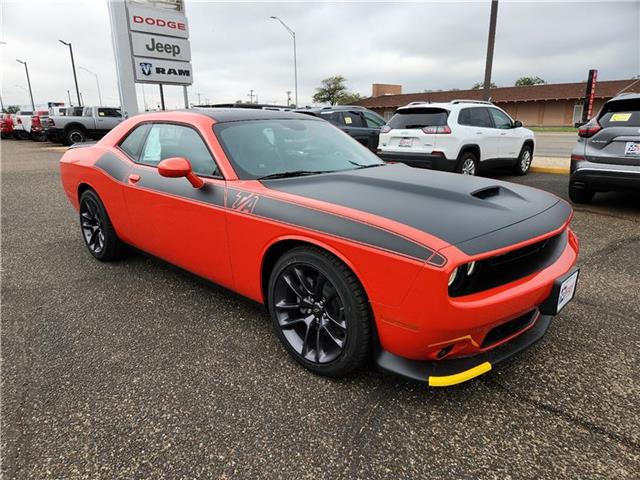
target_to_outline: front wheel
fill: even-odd
[[[525,146],[521,151],[513,170],[514,174],[519,175],[523,175],[527,174],[530,168],[532,161],[532,150],[530,146]]]
[[[124,249],[124,245],[117,235],[109,218],[103,204],[97,194],[91,190],[87,190],[81,195],[80,202],[80,223],[82,235],[86,246],[93,257],[101,261],[109,261],[117,259],[123,255]]]
[[[284,254],[277,262],[270,277],[268,295],[268,304],[276,334],[290,355],[299,363],[316,374],[333,377],[344,376],[363,365],[368,357],[371,346],[371,314],[363,287],[350,269],[341,261],[326,251],[313,247],[297,247]]]

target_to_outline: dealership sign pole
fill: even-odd
[[[137,113],[137,101],[135,89],[135,83],[183,85],[185,104],[188,108],[188,99],[185,86],[193,84],[188,22],[184,13],[184,4],[182,0],[146,1],[130,1],[126,3],[115,0],[109,0],[113,37],[122,106],[126,117]],[[167,8],[156,8],[165,4]]]
[[[583,108],[583,113],[582,122],[584,123],[588,121],[592,116],[593,112],[593,108],[595,97],[595,90],[598,70],[592,69],[589,72],[588,80],[586,88],[584,103]]]

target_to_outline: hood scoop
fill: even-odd
[[[503,197],[509,197],[523,199],[523,197],[512,190],[503,186],[499,186],[495,185],[479,189],[472,192],[469,194],[472,196],[479,199],[485,200],[500,196]]]

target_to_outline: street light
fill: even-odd
[[[59,40],[60,43],[69,47],[73,73],[77,96],[79,106],[82,106],[78,84],[76,72],[74,59],[72,47],[72,44],[68,42],[62,41],[64,40]]]
[[[282,25],[289,33],[292,36],[293,40],[294,65],[294,78],[295,84],[294,82],[295,92],[295,99],[296,107],[299,107],[298,102],[298,92],[297,69],[297,64],[296,41],[296,36],[295,32],[284,23],[281,19],[276,16],[270,16],[270,18],[279,21]]]
[[[27,62],[22,60],[16,59],[16,61],[24,65],[25,70],[28,84],[28,88],[31,101],[32,109],[33,112],[35,112],[35,106],[33,98],[28,69]]]
[[[94,72],[84,67],[81,66],[77,67],[81,70],[85,71],[90,74],[94,76],[96,81],[99,99],[99,106],[103,106],[99,81],[98,75]]]

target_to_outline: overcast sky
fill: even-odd
[[[293,90],[292,38],[270,15],[277,15],[296,31],[298,46],[299,97],[301,105],[309,105],[315,88],[328,76],[340,74],[347,78],[349,88],[368,97],[372,83],[401,83],[404,92],[418,92],[428,89],[468,88],[483,78],[490,2],[344,2],[234,3],[187,1],[195,84],[188,89],[191,101],[197,100],[197,94],[213,103],[247,100],[250,88],[257,92],[260,102],[285,104],[287,90]],[[585,81],[589,67],[599,69],[599,79],[627,79],[640,74],[640,1],[560,2],[520,2],[501,0],[498,15],[493,81],[500,86],[509,86],[522,75],[540,76],[549,82]],[[106,0],[62,1],[2,1],[2,80],[2,98],[5,104],[28,104],[24,68],[14,60],[18,58],[28,61],[35,102],[67,101],[66,89],[75,92],[68,51],[57,39],[72,42],[77,64],[99,74],[104,104],[119,104]],[[79,69],[79,83],[85,104],[98,104],[97,88],[93,76]],[[167,87],[167,107],[180,108],[181,90],[176,87]],[[155,106],[159,101],[157,86],[145,86],[147,104]],[[139,104],[144,103],[139,85]]]

